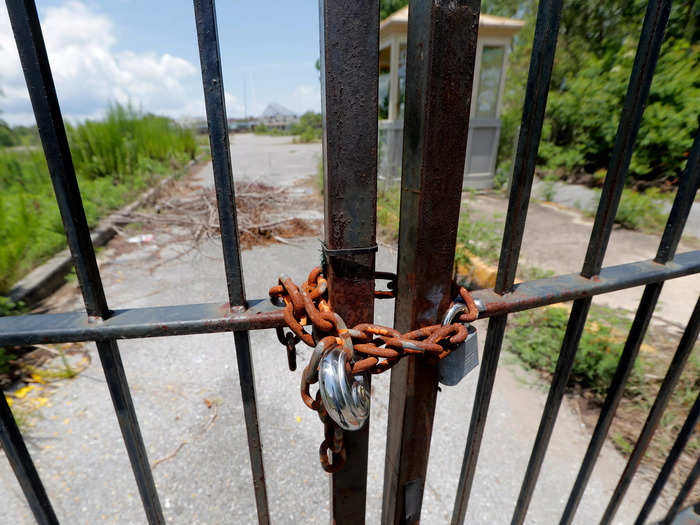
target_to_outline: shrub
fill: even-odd
[[[15,145],[17,143],[16,138],[13,133],[11,129],[4,121],[0,120],[0,147],[6,147]]]
[[[543,141],[538,154],[549,169],[563,168],[569,172],[580,169],[590,173],[606,168],[611,154],[636,48],[636,39],[628,38],[616,53],[599,58],[589,57],[584,67],[566,76],[560,89],[550,93],[547,109],[547,123],[543,131]],[[675,180],[683,169],[700,113],[700,45],[692,46],[683,39],[665,43],[658,64],[630,166],[630,176],[643,188],[659,180]]]
[[[290,130],[290,134],[294,135],[298,135],[297,142],[315,142],[321,140],[323,128],[322,115],[310,111],[305,113],[300,117],[299,122],[293,125]]]
[[[300,117],[298,122],[292,125],[286,130],[269,127],[263,124],[259,124],[254,128],[254,133],[258,135],[283,136],[288,135],[296,136],[293,140],[296,143],[307,143],[320,141],[322,137],[322,115],[311,111],[305,113]]]
[[[624,346],[624,335],[627,331],[630,323],[624,318],[615,315],[608,309],[593,307],[579,344],[569,382],[570,387],[578,385],[593,392],[597,396],[602,398],[609,387]],[[526,366],[553,374],[559,355],[560,347],[570,314],[567,309],[562,307],[549,307],[516,314],[512,318],[512,327],[507,331],[506,338],[509,347],[523,362]],[[636,362],[627,384],[627,390],[632,391],[642,382],[643,376],[641,365]]]
[[[571,0],[563,9],[537,166],[563,177],[591,174],[607,169],[635,55],[646,4],[644,0],[596,2],[588,0]],[[630,166],[628,182],[638,188],[675,184],[684,166],[700,113],[700,25],[696,22],[700,13],[700,4],[688,0],[673,3],[662,47]],[[513,144],[521,119],[534,31],[537,2],[512,2],[491,0],[483,4],[482,12],[525,18],[526,24],[514,39],[509,62],[501,122],[499,162],[509,162],[513,157]]]
[[[624,189],[614,222],[625,228],[629,229],[653,232],[657,232],[664,227],[668,214],[664,206],[664,195],[656,188],[651,188],[642,193],[629,189]],[[590,216],[595,216],[595,209],[585,209],[585,213]],[[595,202],[599,200],[601,191],[595,188],[597,195]]]
[[[286,131],[276,128],[269,127],[263,124],[257,124],[254,129],[254,133],[257,135],[283,136],[288,134]]]

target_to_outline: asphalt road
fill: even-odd
[[[182,524],[255,523],[256,516],[232,334],[219,334],[126,341],[119,344],[151,464],[156,463],[154,474],[167,522]],[[74,380],[61,382],[28,432],[29,447],[62,523],[146,523],[95,349],[89,345],[93,363]],[[286,356],[273,331],[251,332],[256,384],[269,498],[273,523],[328,523],[328,480],[318,464],[317,452],[323,431],[316,414],[307,409],[299,397],[300,372],[310,352],[301,345],[297,372],[287,370]],[[510,363],[506,354],[499,369],[467,519],[467,523],[509,523],[546,397],[546,387],[538,379]],[[173,241],[180,231],[166,228],[154,231],[155,241],[123,255],[108,249],[101,256],[106,293],[112,308],[218,301],[226,302],[226,289],[220,244],[208,241],[193,251],[187,243]],[[443,387],[438,400],[423,509],[423,523],[445,523],[450,517],[478,374],[474,371],[456,387]],[[526,523],[549,524],[558,521],[590,436],[574,410],[566,401],[562,406]],[[232,146],[236,176],[299,187],[301,178],[315,173],[320,145],[292,145],[284,138],[236,136]],[[242,252],[248,297],[262,297],[283,270],[299,282],[320,257],[317,239],[301,239],[291,244],[272,245]],[[389,378],[386,373],[373,380],[368,487],[368,523],[379,523]],[[598,521],[625,462],[609,444],[605,446],[582,502],[576,523],[587,524]],[[1,523],[32,523],[31,515],[8,465],[0,461]],[[614,522],[631,524],[651,485],[638,476]],[[376,321],[391,325],[393,301],[376,302]],[[378,253],[378,269],[395,269],[396,253],[384,247]],[[63,307],[80,306],[79,298],[68,290]],[[212,184],[210,166],[197,175],[202,184]],[[487,323],[478,321],[477,327],[482,345]]]

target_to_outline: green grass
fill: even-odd
[[[627,440],[623,434],[619,432],[616,432],[611,435],[613,442],[618,449],[622,451],[626,454],[630,454],[633,450],[634,445]]]
[[[631,322],[629,318],[618,310],[593,305],[581,338],[568,384],[571,390],[580,392],[599,406],[603,402],[620,358]],[[654,345],[640,351],[625,386],[623,396],[609,437],[622,453],[629,453],[631,444],[636,441],[640,423],[645,419],[654,401],[678,340],[669,341],[666,333],[655,334],[652,327],[644,340]],[[548,307],[511,315],[505,338],[507,349],[515,355],[526,368],[537,370],[549,376],[554,373],[569,315],[568,309],[561,307]],[[696,346],[674,390],[650,449],[650,461],[660,464],[665,457],[700,389],[700,352]],[[700,451],[700,436],[693,436],[685,451],[692,457]]]
[[[316,183],[318,191],[322,196],[324,193],[324,183],[323,160],[319,160],[317,167],[316,178]]]
[[[61,359],[61,366],[57,368],[40,368],[29,365],[23,365],[23,370],[31,374],[34,374],[46,381],[53,381],[65,379],[71,379],[77,376],[79,372],[71,366],[65,353],[59,346],[58,348],[59,355]]]
[[[458,249],[456,256],[457,262],[465,262],[468,256],[464,250],[465,249],[491,263],[497,261],[503,230],[503,221],[501,216],[495,214],[490,218],[482,219],[470,214],[468,207],[464,207],[461,212],[457,236],[457,242],[463,249]],[[400,208],[400,189],[398,184],[392,185],[380,185],[378,189],[377,204],[377,222],[381,233],[390,240],[397,240],[398,236]]]
[[[544,201],[551,202],[554,200],[556,193],[556,184],[557,178],[552,176],[545,176],[542,180],[542,184],[540,192],[541,197]]]
[[[625,334],[629,328],[630,322],[626,317],[618,315],[611,309],[598,307],[594,305],[591,309],[575,360],[569,382],[570,388],[577,385],[589,390],[598,396],[604,395],[611,381],[623,348]],[[569,315],[568,309],[561,307],[551,307],[533,310],[513,315],[511,319],[512,325],[506,335],[507,346],[527,367],[553,374],[559,354],[561,344]],[[628,381],[628,388],[637,388],[642,381],[642,370],[637,362]]]
[[[381,184],[378,187],[377,200],[377,222],[380,235],[390,241],[396,241],[398,238],[399,224],[400,200],[400,189],[398,185],[391,185]]]
[[[455,259],[458,264],[469,264],[469,254],[475,255],[488,264],[497,264],[502,240],[504,222],[500,214],[493,214],[488,218],[478,217],[469,213],[469,206],[461,210],[457,236],[458,248],[455,255]]]
[[[179,169],[196,156],[197,145],[191,132],[179,128],[169,119],[152,115],[143,115],[128,107],[116,105],[111,107],[102,121],[88,121],[75,127],[68,125],[67,130],[88,224],[92,227],[105,215],[131,201],[163,176]],[[0,247],[0,295],[6,294],[13,284],[32,269],[65,247],[65,238],[45,159],[41,150],[16,151],[12,150],[0,150],[0,238],[4,240]]]
[[[196,141],[191,132],[178,127],[171,119],[153,115],[142,115],[129,106],[114,105],[110,107],[104,120],[98,121],[87,121],[76,127],[66,126],[76,170],[83,178],[94,179],[107,176],[117,181],[123,181],[136,174],[149,172],[163,164],[181,164],[194,157],[197,149]]]
[[[24,305],[21,303],[15,303],[5,297],[0,296],[0,317],[3,316],[22,313],[24,309]],[[16,355],[9,349],[0,347],[0,374],[5,374],[10,372],[10,361],[16,359]]]
[[[665,200],[670,198],[669,193],[662,193],[654,187],[644,192],[639,192],[632,189],[624,189],[615,219],[615,223],[626,229],[635,230],[652,233],[659,233],[663,231],[668,215],[663,206]],[[596,209],[584,209],[584,213],[591,217],[595,217]],[[596,188],[597,197],[595,203],[600,199],[600,190]]]
[[[286,136],[291,134],[287,131],[279,128],[269,127],[263,124],[256,125],[254,130],[254,134],[258,135],[275,136]]]

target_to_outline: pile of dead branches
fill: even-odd
[[[237,216],[241,247],[246,248],[256,245],[269,243],[297,236],[313,235],[318,233],[318,225],[289,215],[286,211],[290,206],[290,197],[284,188],[278,189],[264,184],[251,182],[243,182],[235,185]],[[145,229],[162,226],[185,228],[187,238],[197,243],[205,239],[219,238],[220,234],[215,188],[199,188],[185,187],[183,191],[160,199],[151,210],[141,211],[134,211],[114,217],[114,222],[117,226],[138,223]]]

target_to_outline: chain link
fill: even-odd
[[[324,438],[319,450],[321,464],[326,472],[338,472],[346,461],[342,430],[328,415],[317,391],[315,398],[310,395],[310,386],[318,381],[318,366],[324,353],[337,346],[341,347],[347,356],[346,372],[353,375],[363,373],[378,374],[390,369],[402,358],[408,355],[432,355],[441,360],[467,338],[467,328],[462,324],[475,320],[478,315],[478,310],[469,292],[463,287],[453,284],[453,296],[460,295],[468,310],[461,314],[454,323],[444,326],[438,324],[425,327],[402,334],[393,328],[371,323],[361,323],[349,329],[339,315],[333,311],[326,299],[328,285],[320,267],[316,267],[310,273],[306,281],[299,287],[286,275],[281,275],[278,284],[269,289],[269,294],[273,301],[284,301],[284,320],[291,333],[285,333],[281,327],[277,332],[278,339],[287,349],[290,370],[296,370],[296,344],[301,341],[315,349],[302,374],[301,397],[306,405],[317,412],[324,425]],[[374,278],[388,280],[387,290],[375,290],[374,297],[380,299],[396,297],[397,275],[386,272],[376,272]],[[305,330],[303,326],[311,326],[311,333]],[[329,451],[333,453],[329,460]]]

